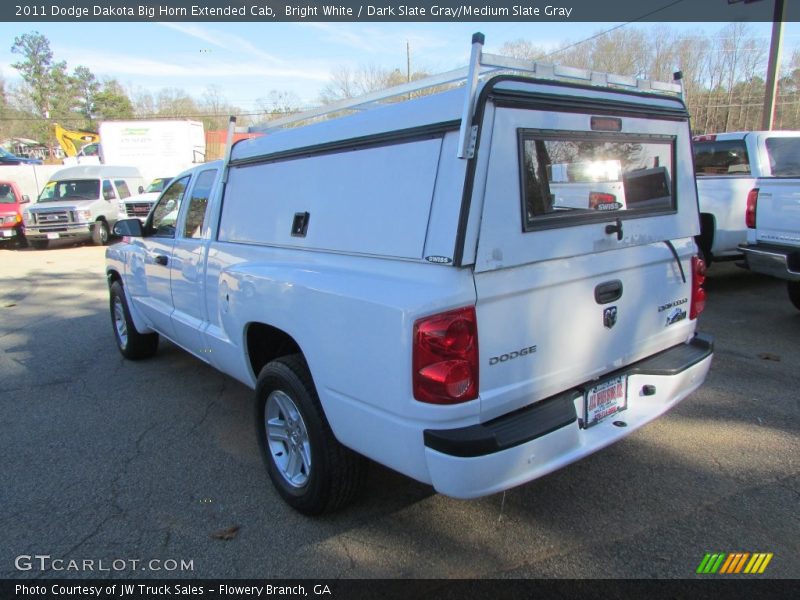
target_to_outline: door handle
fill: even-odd
[[[595,301],[601,305],[616,301],[622,296],[623,290],[623,283],[619,280],[614,280],[600,284],[595,288],[594,293]]]
[[[167,266],[168,262],[168,257],[164,255],[156,255],[154,259],[155,263],[160,265]]]

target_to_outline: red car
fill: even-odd
[[[22,205],[30,201],[28,196],[22,194],[18,186],[13,182],[0,180],[0,243],[6,242],[7,243],[15,242],[20,247],[27,246],[24,231],[22,215]]]

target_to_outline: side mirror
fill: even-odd
[[[130,218],[128,219],[124,219],[116,222],[113,228],[113,232],[116,236],[139,237],[143,237],[143,230],[141,221],[137,218]]]
[[[143,194],[145,190],[144,186],[140,185],[138,188],[138,192],[139,194]]]
[[[27,195],[23,195],[20,203],[23,204],[30,203],[30,197],[26,194]]]

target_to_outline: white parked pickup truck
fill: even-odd
[[[759,179],[748,194],[745,217],[747,229],[747,243],[741,246],[745,259],[744,266],[753,271],[773,276],[786,281],[790,301],[800,311],[800,132],[775,132],[774,137],[766,137],[764,145],[770,159],[772,177]]]
[[[453,72],[326,108],[336,113],[364,104],[368,110],[235,143],[225,161],[198,166],[174,178],[143,224],[137,219],[120,220],[115,228],[124,241],[106,250],[112,326],[119,350],[130,360],[153,356],[161,335],[255,390],[256,425],[267,472],[284,501],[307,515],[332,510],[352,500],[362,480],[364,456],[458,498],[475,498],[529,482],[618,441],[671,408],[703,384],[712,359],[712,341],[695,330],[705,302],[703,262],[696,256],[695,236],[699,233],[688,115],[677,86],[529,63],[483,54],[481,34],[475,34],[470,67],[458,73],[468,84],[411,100],[374,106],[381,97],[407,97],[413,86],[440,86],[454,80]],[[554,205],[548,166],[595,160],[618,161],[622,174],[649,172],[613,211]],[[279,122],[320,116],[322,109]]]
[[[696,241],[707,263],[713,260],[738,259],[742,257],[741,246],[747,243],[746,213],[749,196],[757,189],[778,186],[783,190],[792,189],[800,193],[800,131],[753,131],[702,135],[693,137],[693,146],[702,232]]]

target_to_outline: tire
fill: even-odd
[[[710,251],[710,249],[699,246],[698,249],[698,256],[702,259],[705,264],[707,268],[710,267],[714,259],[713,255]]]
[[[787,289],[790,300],[796,309],[800,310],[800,281],[787,281]]]
[[[92,230],[92,240],[95,245],[103,246],[108,244],[110,237],[110,231],[107,223],[103,219],[95,222],[94,228]]]
[[[30,240],[30,244],[34,249],[41,250],[47,249],[49,246],[49,240],[45,239],[43,240]]]
[[[112,326],[118,349],[125,358],[132,360],[138,360],[151,357],[157,352],[159,337],[157,333],[142,334],[137,331],[131,317],[121,282],[115,281],[110,288],[110,309]]]
[[[256,387],[256,423],[261,451],[270,479],[284,501],[297,511],[307,515],[317,515],[342,508],[357,496],[363,484],[365,471],[365,459],[342,445],[336,439],[324,414],[308,368],[301,355],[292,355],[270,362],[261,370]]]

